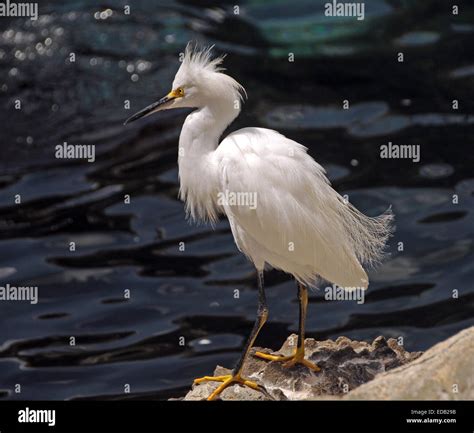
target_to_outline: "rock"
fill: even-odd
[[[307,358],[321,367],[321,371],[316,373],[301,365],[286,369],[280,362],[269,362],[250,355],[244,367],[243,376],[258,383],[265,388],[266,393],[235,385],[228,388],[220,395],[223,400],[308,400],[322,398],[337,398],[365,383],[370,381],[377,375],[411,362],[420,356],[421,352],[408,353],[393,339],[386,340],[383,336],[376,338],[372,344],[358,341],[353,341],[345,337],[340,337],[335,341],[330,340],[318,341],[311,339],[305,340]],[[200,400],[208,397],[220,383],[214,382],[207,382],[199,385],[194,385],[191,391],[185,396],[184,400]],[[283,355],[289,355],[293,353],[297,340],[297,336],[293,334],[286,341],[278,352]],[[230,374],[230,370],[218,366],[213,375],[221,375]],[[254,350],[270,353],[270,349],[255,348]]]
[[[409,400],[413,399],[426,400],[474,400],[474,327],[471,327],[432,347],[420,357],[411,363],[379,375],[372,381],[361,386],[347,395],[345,399]]]
[[[243,376],[255,381],[265,388],[266,394],[237,385],[228,388],[221,395],[222,400],[276,400],[347,399],[364,399],[387,400],[391,399],[450,400],[457,399],[474,400],[474,327],[471,327],[436,345],[423,354],[419,352],[407,352],[393,339],[377,338],[370,344],[341,337],[336,340],[317,341],[313,339],[306,339],[306,357],[321,367],[321,371],[315,374],[302,365],[287,369],[277,362],[267,362],[251,355],[246,363]],[[219,384],[214,381],[193,386],[192,390],[185,396],[184,400],[198,400],[206,398]],[[291,335],[277,353],[288,355],[293,352],[296,335]],[[230,374],[230,370],[218,366],[213,374],[218,375]],[[256,350],[270,353],[269,349],[256,348]]]

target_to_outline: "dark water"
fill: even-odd
[[[251,265],[236,251],[226,219],[212,228],[186,224],[182,203],[177,200],[177,138],[186,112],[168,112],[125,128],[122,120],[167,92],[178,65],[177,56],[189,39],[216,44],[217,52],[227,52],[226,68],[245,86],[250,96],[238,121],[230,127],[259,126],[273,127],[309,147],[311,155],[326,167],[335,187],[366,213],[374,215],[392,205],[398,227],[390,243],[391,257],[371,275],[371,284],[365,303],[324,301],[322,291],[311,294],[307,334],[316,338],[333,338],[340,335],[369,340],[379,335],[402,337],[408,350],[422,350],[474,323],[473,247],[474,191],[472,144],[474,136],[474,4],[457,0],[461,14],[452,16],[449,1],[366,1],[366,20],[324,18],[322,1],[243,1],[236,16],[231,2],[133,2],[80,0],[65,2],[40,2],[40,20],[0,18],[0,96],[1,120],[0,201],[0,283],[39,286],[40,303],[0,302],[0,396],[13,399],[127,398],[180,396],[196,376],[210,373],[217,363],[231,368],[252,325],[256,309],[255,273]],[[277,349],[289,333],[296,331],[298,311],[294,285],[286,275],[273,271],[265,275],[271,316],[257,343]],[[96,145],[97,159],[94,164],[54,159],[54,146],[63,142]],[[421,161],[380,159],[380,146],[387,143],[421,145]],[[132,15],[122,14],[124,4],[132,3]],[[341,110],[344,98],[351,102],[351,110]],[[396,55],[402,50],[406,61],[397,64]],[[22,100],[22,110],[13,109],[16,100]],[[459,109],[452,110],[452,99],[459,100]],[[76,242],[77,251],[69,252],[70,241]],[[123,395],[124,385],[130,383],[131,393]],[[131,111],[123,109],[126,99],[131,101]],[[124,194],[131,195],[131,204],[124,204]],[[21,394],[14,393],[14,384],[21,384]],[[21,194],[22,204],[14,204],[16,194]],[[295,62],[288,62],[288,52],[295,54]],[[70,53],[76,53],[76,63],[69,62]],[[131,299],[124,299],[124,290],[130,290]]]

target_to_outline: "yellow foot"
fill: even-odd
[[[238,374],[233,376],[232,375],[216,376],[206,376],[194,380],[194,384],[199,384],[208,381],[217,381],[223,383],[217,388],[213,392],[207,399],[209,401],[214,400],[217,396],[221,394],[223,390],[235,383],[241,384],[241,385],[249,387],[256,390],[261,390],[260,386],[256,383],[243,378]]]
[[[314,371],[317,372],[321,370],[317,365],[310,361],[304,358],[304,349],[297,349],[293,355],[289,356],[285,356],[273,355],[261,352],[255,352],[255,356],[259,357],[259,358],[271,361],[283,362],[283,367],[292,367],[297,364],[301,364]]]

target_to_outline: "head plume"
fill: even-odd
[[[198,73],[201,69],[210,72],[220,72],[226,69],[220,67],[226,55],[224,54],[218,57],[212,58],[212,50],[214,49],[215,45],[199,48],[198,44],[193,44],[193,42],[188,42],[185,51],[183,61],[183,65],[188,68],[195,69]]]
[[[212,53],[214,45],[200,48],[196,43],[189,42],[186,47],[181,65],[177,73],[173,84],[173,88],[186,84],[190,84],[197,87],[204,93],[211,97],[217,98],[227,96],[231,96],[235,99],[241,100],[246,94],[245,89],[236,80],[224,73],[225,69],[221,66],[226,55],[217,56],[213,58]]]

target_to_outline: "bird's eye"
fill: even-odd
[[[177,90],[178,95],[183,96],[184,94],[184,89],[181,87],[180,86]]]

